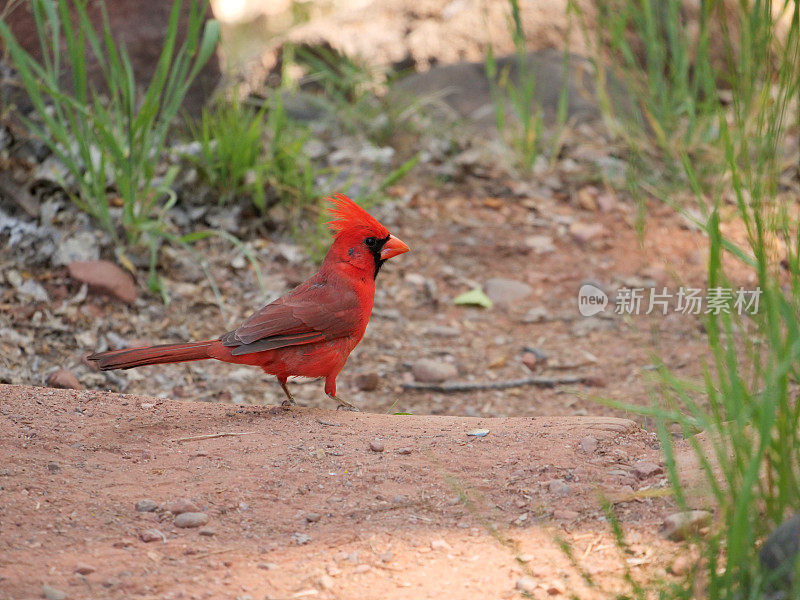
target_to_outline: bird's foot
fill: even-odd
[[[283,408],[288,410],[291,406],[295,406],[296,402],[293,396],[289,390],[285,382],[279,380],[280,385],[286,396],[286,400],[285,400],[280,404]]]
[[[336,395],[329,396],[338,403],[337,410],[344,409],[342,410],[347,410],[351,411],[360,412],[360,410],[354,405]]]

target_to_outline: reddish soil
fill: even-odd
[[[626,589],[621,576],[627,568],[640,583],[665,576],[664,566],[679,546],[659,539],[657,531],[669,503],[641,491],[665,486],[663,473],[637,478],[632,467],[639,460],[659,461],[656,440],[629,420],[610,417],[477,418],[364,414],[309,408],[241,407],[97,392],[0,385],[0,531],[0,599],[40,597],[45,583],[76,598],[413,598],[520,597],[515,583],[525,575],[534,581],[533,597],[574,593],[583,598],[602,598]],[[171,512],[136,512],[135,502],[150,498],[161,507],[181,498],[191,499],[211,520],[201,529],[175,528]],[[600,494],[612,499],[631,547],[627,553],[616,547],[598,502]],[[145,544],[139,533],[155,527],[164,538]],[[180,441],[190,436],[237,432],[245,435]],[[559,548],[559,539],[571,544],[577,569]],[[467,436],[472,429],[489,429],[485,437]],[[384,446],[381,452],[370,449],[370,442]],[[578,569],[592,577],[590,587]]]
[[[93,372],[81,357],[99,347],[213,338],[312,273],[314,266],[306,257],[287,259],[273,239],[247,242],[261,260],[265,291],[235,251],[216,240],[195,245],[220,287],[221,299],[214,296],[209,280],[188,274],[197,258],[177,248],[164,251],[164,274],[172,296],[171,305],[144,294],[131,306],[91,293],[86,296],[64,270],[33,267],[20,275],[42,283],[51,302],[20,302],[11,288],[0,289],[0,374],[14,386],[0,386],[0,599],[37,597],[46,583],[76,598],[408,598],[515,597],[519,578],[530,577],[533,597],[575,594],[582,598],[605,598],[626,590],[625,571],[642,583],[669,577],[665,569],[681,547],[658,537],[659,523],[674,507],[661,493],[667,482],[660,472],[640,479],[633,471],[637,460],[661,460],[655,436],[597,399],[649,404],[653,363],[661,359],[679,378],[700,376],[706,346],[698,317],[680,314],[583,318],[577,312],[576,293],[583,281],[599,281],[610,293],[622,286],[704,287],[706,239],[667,208],[650,207],[641,238],[631,200],[608,189],[602,207],[580,204],[586,175],[560,174],[564,189],[545,198],[534,191],[513,192],[497,179],[394,191],[404,202],[376,207],[373,212],[413,248],[381,271],[372,323],[339,379],[340,394],[363,409],[362,415],[333,411],[318,382],[291,386],[301,406],[288,411],[269,406],[283,400],[279,386],[257,370],[210,361],[107,373]],[[587,376],[581,385],[447,393],[404,390],[414,361],[427,357],[455,365],[459,382],[501,382],[532,374],[523,363],[525,346],[548,355],[533,367],[537,376]],[[530,296],[486,310],[455,305],[452,298],[496,276],[530,284]],[[134,511],[135,502],[149,498],[161,506],[187,497],[209,516],[213,535],[174,527],[172,514]],[[90,391],[59,391],[33,387],[59,366],[70,369]],[[622,552],[614,541],[598,499],[611,498],[631,548]],[[379,388],[359,391],[355,381],[361,373],[377,374]],[[591,240],[579,241],[574,223],[603,226]],[[550,238],[553,250],[542,253],[529,245],[532,235]],[[177,438],[224,432],[247,435],[181,442]],[[165,536],[147,544],[138,536],[153,527]],[[524,317],[532,309],[545,311],[543,320],[534,323]],[[577,565],[560,549],[559,539],[569,542]],[[483,439],[465,435],[476,427],[490,429]],[[15,265],[13,257],[0,247],[0,264]],[[598,447],[583,450],[584,437],[595,437]],[[368,448],[377,439],[385,446],[382,453]],[[108,388],[141,396],[97,391]],[[410,411],[414,416],[380,414]]]

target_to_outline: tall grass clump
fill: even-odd
[[[510,68],[499,68],[492,45],[489,45],[485,60],[485,68],[490,87],[496,125],[499,134],[507,139],[519,155],[521,166],[526,170],[530,170],[541,150],[543,127],[543,117],[541,107],[535,104],[536,75],[527,51],[525,35],[518,0],[509,0],[510,14],[509,27],[515,49],[514,58],[516,70],[516,78],[512,78]],[[509,106],[512,112],[509,119]]]
[[[290,118],[284,107],[280,88],[258,107],[241,98],[235,89],[228,98],[221,98],[214,105],[203,110],[199,124],[189,121],[189,128],[195,140],[199,141],[199,153],[185,157],[199,170],[201,176],[219,193],[219,202],[224,205],[239,196],[249,197],[260,213],[264,213],[275,204],[282,203],[296,207],[308,206],[320,197],[316,190],[315,181],[319,171],[304,151],[304,145],[310,138],[310,128]]]
[[[249,106],[240,96],[237,90],[233,90],[229,98],[218,99],[212,106],[203,108],[199,124],[190,119],[188,123],[193,139],[199,142],[199,152],[186,157],[196,167],[203,178],[216,189],[221,205],[240,195],[250,195],[255,206],[263,211],[266,204],[263,183],[263,146],[266,133],[266,103],[260,108]]]
[[[692,40],[679,28],[678,2],[666,1],[658,6],[645,0],[613,3],[621,11],[611,19],[618,27],[605,29],[605,49],[611,56],[626,56],[638,84],[629,88],[647,116],[638,139],[655,135],[654,144],[670,143],[670,155],[661,155],[662,161],[675,157],[682,183],[695,198],[701,217],[694,219],[708,237],[708,289],[734,290],[724,309],[705,315],[709,351],[702,381],[685,381],[661,367],[659,402],[648,408],[626,405],[629,410],[655,419],[675,499],[682,508],[701,508],[695,489],[687,487],[670,427],[677,423],[688,441],[716,515],[710,535],[698,540],[702,554],[687,581],[662,590],[662,597],[729,599],[800,597],[800,576],[783,577],[795,571],[796,561],[786,564],[784,573],[767,570],[759,560],[759,546],[773,528],[800,507],[800,402],[800,212],[797,205],[798,181],[797,124],[800,95],[800,4],[796,0],[781,4],[783,15],[776,15],[772,3],[702,3],[698,32]],[[746,280],[730,278],[733,264],[750,275],[746,287],[758,296],[757,306],[736,305],[736,291]],[[726,53],[723,61],[711,58],[712,19]],[[697,140],[690,132],[702,129],[716,132],[703,140],[705,163],[696,160]],[[724,222],[736,223],[745,235],[735,239],[724,234]],[[648,185],[647,192],[671,201],[660,187]],[[719,88],[727,89],[730,99],[721,102]],[[635,56],[631,35],[643,51]],[[791,21],[788,28],[779,27],[779,18]],[[655,14],[666,14],[666,22]]]
[[[97,32],[89,17],[86,0],[30,0],[42,54],[41,62],[37,61],[20,46],[6,23],[0,21],[0,37],[35,110],[25,123],[48,147],[64,166],[71,181],[63,181],[62,186],[80,208],[90,214],[111,237],[121,253],[125,247],[145,245],[149,250],[151,258],[151,288],[159,288],[154,269],[158,249],[163,240],[175,238],[165,217],[176,201],[172,185],[178,168],[159,172],[159,165],[173,121],[191,84],[215,50],[219,37],[219,24],[212,20],[205,22],[205,4],[191,0],[185,39],[179,46],[178,39],[181,0],[174,3],[166,29],[164,44],[149,86],[141,90],[128,53],[113,37],[104,3],[100,3],[103,24]],[[96,61],[102,74],[100,88],[95,88],[87,79],[88,57]],[[70,13],[71,7],[77,17],[73,23]]]
[[[324,45],[287,47],[283,59],[303,69],[304,74],[298,83],[301,88],[317,93],[312,96],[313,102],[328,114],[334,116],[346,134],[363,136],[377,145],[387,145],[399,129],[409,127],[416,107],[406,106],[395,98],[388,102],[383,93],[387,83],[395,75],[390,71],[372,67],[358,57],[352,57]]]

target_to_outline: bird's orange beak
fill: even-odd
[[[409,251],[409,247],[402,241],[398,238],[390,234],[388,241],[384,244],[380,253],[380,259],[385,260]]]

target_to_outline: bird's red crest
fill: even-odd
[[[343,194],[339,193],[326,199],[332,204],[327,210],[333,219],[327,223],[330,228],[337,233],[354,226],[373,228],[380,232],[385,229],[378,221],[352,200]]]

